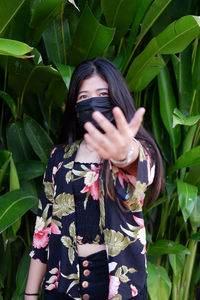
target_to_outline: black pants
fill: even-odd
[[[106,251],[104,250],[93,254],[86,257],[79,257],[80,273],[80,288],[81,298],[84,300],[90,299],[91,300],[108,300],[109,280],[108,271],[108,267]],[[74,299],[65,294],[56,292],[55,290],[51,291],[45,291],[44,296],[44,300],[71,300]],[[138,295],[127,300],[147,300],[147,291],[146,286]]]
[[[105,250],[98,252],[93,254],[86,257],[79,257],[80,275],[80,290],[81,298],[84,300],[90,299],[91,300],[108,300],[109,279],[108,270],[107,255]],[[44,296],[44,300],[68,300],[72,298],[65,294],[59,293],[55,291],[45,291]]]

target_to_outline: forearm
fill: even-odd
[[[25,292],[30,294],[34,293],[34,294],[39,292],[40,286],[46,271],[46,264],[43,263],[37,260],[31,259],[30,264],[29,272],[26,287]],[[24,299],[27,300],[36,300],[37,298],[37,296],[27,296],[25,295]]]

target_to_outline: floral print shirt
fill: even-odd
[[[103,165],[95,163],[88,163],[74,162],[72,186],[75,203],[75,221],[77,242],[78,244],[93,243],[104,244],[104,237],[103,233],[101,233],[99,225],[100,216],[99,197],[99,184],[100,173],[102,169]]]
[[[115,194],[119,201],[124,203],[128,209],[126,212],[122,211],[117,203],[109,198],[106,192],[104,173],[99,181],[95,180],[95,174],[87,174],[86,179],[86,184],[82,192],[91,193],[96,200],[94,201],[99,201],[100,213],[99,228],[104,237],[107,251],[110,283],[108,299],[122,300],[126,300],[137,295],[144,287],[146,279],[146,240],[144,223],[142,215],[142,207],[146,188],[153,181],[154,171],[154,166],[151,167],[150,158],[140,143],[139,154],[136,176],[130,175],[110,163],[110,167],[114,185]],[[43,284],[43,288],[47,290],[57,289],[57,292],[66,293],[76,300],[81,299],[79,289],[79,269],[77,247],[76,224],[75,220],[76,216],[75,203],[72,185],[74,177],[74,160],[81,141],[76,141],[70,146],[53,148],[47,166],[43,181],[43,186],[38,207],[38,212],[33,239],[33,248],[30,255],[33,259],[37,259],[44,263],[47,263],[47,269],[45,278]]]

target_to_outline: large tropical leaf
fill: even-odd
[[[39,161],[35,161],[35,160],[33,161],[27,161],[21,162],[16,164],[17,170],[18,175],[20,180],[30,180],[38,177],[43,175],[43,174],[45,170],[45,164]]]
[[[180,56],[173,55],[172,58],[173,66],[175,70],[177,83],[178,93],[179,104],[179,108],[181,112],[188,115],[190,111],[190,107],[193,95],[193,87],[191,83],[188,79],[188,77],[191,78],[192,76],[192,45],[189,45],[183,52],[178,55]]]
[[[51,139],[45,130],[33,119],[26,115],[25,114],[24,121],[24,127],[26,135],[34,151],[39,158],[40,158],[42,162],[47,163],[50,151],[53,145],[53,143]]]
[[[162,299],[163,300],[168,300],[170,295],[172,285],[169,277],[168,276],[166,269],[160,266],[155,265],[148,262],[148,267],[147,265],[148,271],[147,284],[148,290],[151,300],[158,300]]]
[[[174,169],[189,167],[193,166],[198,165],[200,164],[200,154],[199,156],[200,150],[200,146],[198,146],[184,153],[179,157],[178,158],[174,166]]]
[[[158,97],[157,89],[155,89],[153,93],[152,100],[151,115],[152,123],[152,127],[155,139],[158,145],[161,150],[163,157],[164,155],[165,160],[172,164],[173,160],[173,156],[172,149],[170,146],[169,137],[167,134],[167,132],[163,124],[162,125],[162,120],[159,113],[158,114],[159,100],[159,95]]]
[[[3,91],[0,91],[0,98],[2,98],[9,107],[12,113],[14,118],[18,117],[17,116],[17,108],[15,103],[13,99],[10,95]]]
[[[26,0],[14,0],[16,1],[10,0],[1,0],[0,7],[0,36],[2,33],[6,28],[12,20],[22,6],[25,1]]]
[[[61,11],[64,0],[44,0],[42,1],[37,3],[34,7],[28,30],[28,39],[31,43],[33,45],[37,45],[40,39],[43,32],[49,23],[56,18]]]
[[[15,123],[12,123],[8,126],[7,131],[7,138],[8,148],[12,153],[15,163],[33,159],[36,158],[36,157],[26,136],[24,129],[23,122],[21,121],[16,121]]]
[[[190,254],[190,252],[187,248],[180,244],[174,242],[170,240],[167,240],[163,239],[157,241],[151,245],[148,251],[148,255],[156,255],[173,254],[181,254],[179,253],[186,254]]]
[[[1,185],[6,172],[8,165],[10,161],[11,153],[9,151],[5,150],[1,150],[0,153],[0,187]]]
[[[70,50],[69,60],[71,65],[76,65],[85,60],[99,56],[102,56],[104,52],[110,44],[114,36],[115,30],[104,26],[99,23],[95,18],[90,9],[87,3],[80,18],[74,37],[73,35],[72,44]]]
[[[161,117],[166,129],[169,133],[171,146],[174,148],[178,147],[180,143],[181,137],[180,127],[178,126],[174,128],[172,128],[173,118],[173,112],[176,106],[176,101],[171,81],[169,72],[167,68],[167,67],[162,70],[158,76],[158,88],[159,92],[160,108]]]
[[[192,77],[193,87],[195,89],[200,89],[200,71],[199,73],[200,65],[200,46],[199,39],[196,40],[196,46],[195,44],[196,49],[195,49],[196,51],[194,59],[194,66],[192,71],[193,71]]]
[[[129,56],[131,51],[131,50],[134,45],[136,37],[140,27],[139,27],[142,22],[142,18],[143,19],[146,12],[152,2],[152,0],[141,0],[132,26],[131,31],[127,40],[127,51]]]
[[[14,191],[15,190],[20,189],[19,179],[18,176],[15,164],[14,163],[13,159],[11,156],[10,163],[10,191]]]
[[[179,204],[185,221],[185,223],[193,210],[197,199],[197,194],[198,190],[196,186],[189,184],[180,180],[177,180],[177,185]]]
[[[69,88],[69,86],[72,74],[74,70],[74,68],[70,66],[66,65],[61,65],[63,64],[56,63],[56,67],[57,67],[60,74],[67,88]]]
[[[16,280],[16,289],[14,294],[12,298],[12,300],[21,300],[21,296],[24,292],[26,284],[28,274],[27,269],[29,268],[30,262],[30,258],[29,254],[31,249],[31,247],[28,247],[22,257],[17,269]]]
[[[17,41],[8,39],[0,38],[0,55],[4,55],[17,57],[18,58],[27,58],[34,57],[31,55],[24,55],[27,53],[32,51],[33,49],[33,48],[24,43]]]
[[[200,226],[200,196],[198,196],[193,210],[190,216],[190,220],[193,228],[196,228]]]
[[[0,231],[4,230],[10,226],[20,218],[23,214],[37,203],[37,198],[33,196],[30,195],[21,189],[10,192],[9,192],[2,196],[0,196]]]
[[[156,54],[171,54],[178,53],[184,50],[189,44],[200,32],[200,17],[194,16],[185,16],[176,21],[172,23],[156,37],[151,40],[142,53],[137,56],[131,65],[128,72],[127,77],[127,81],[131,89],[136,91],[144,89],[149,82],[160,72],[161,65],[161,61],[156,58]],[[164,67],[164,63],[162,62],[162,63]]]
[[[138,40],[140,41],[143,37],[148,31],[152,26],[158,18],[170,3],[173,0],[155,0],[149,8],[142,22],[140,34],[139,33]]]
[[[109,27],[116,28],[115,36],[114,38],[115,42],[119,42],[120,38],[124,36],[128,30],[130,25],[133,21],[137,12],[137,11],[140,6],[141,0],[123,0],[119,1],[113,0],[106,1],[108,0],[101,0],[101,5],[103,13],[105,16],[106,22]]]

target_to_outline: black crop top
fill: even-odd
[[[101,170],[102,165],[95,163],[86,163],[74,162],[74,167],[73,171],[74,178],[72,181],[72,185],[75,202],[76,210],[76,227],[77,243],[82,244],[89,243],[93,243],[104,244],[104,238],[100,231],[99,225],[100,219],[99,196],[99,174]]]

